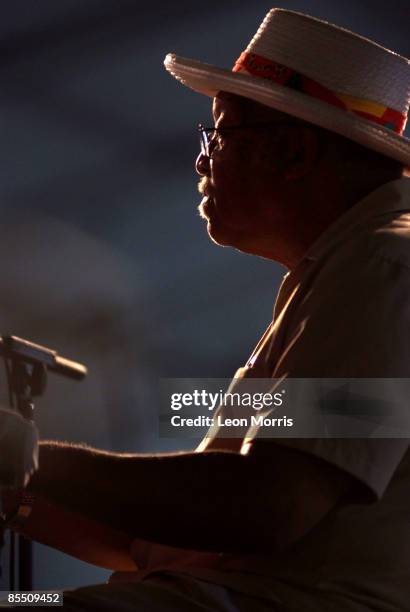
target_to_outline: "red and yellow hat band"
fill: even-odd
[[[359,116],[382,126],[402,135],[405,127],[407,116],[398,111],[373,101],[335,92],[325,87],[316,81],[288,67],[261,56],[244,51],[241,55],[233,68],[233,72],[239,72],[270,80],[278,84],[306,94],[348,112],[351,112]]]

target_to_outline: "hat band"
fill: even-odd
[[[239,72],[270,80],[278,84],[300,92],[339,108],[347,112],[351,112],[367,120],[371,121],[402,135],[405,127],[407,116],[398,111],[373,101],[335,92],[325,87],[316,81],[291,68],[259,55],[244,51],[235,64],[232,72]]]

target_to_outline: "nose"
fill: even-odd
[[[195,167],[196,171],[200,176],[204,176],[209,175],[209,169],[210,171],[209,162],[209,157],[205,155],[201,152],[198,156],[195,163]]]

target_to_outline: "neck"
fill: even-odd
[[[357,203],[388,181],[373,176],[358,183],[337,181],[332,186],[320,184],[318,189],[309,190],[303,189],[303,194],[299,194],[296,206],[293,202],[289,207],[294,213],[287,220],[286,226],[280,229],[280,236],[271,237],[258,245],[258,252],[254,254],[279,262],[290,270],[293,270],[309,249],[324,232],[345,213]]]

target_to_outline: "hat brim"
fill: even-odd
[[[335,132],[360,144],[401,162],[408,170],[410,167],[410,139],[400,135],[387,128],[360,117],[351,112],[345,111],[300,92],[261,78],[232,71],[194,60],[168,53],[164,62],[165,68],[184,85],[199,93],[212,97],[223,91],[245,97]]]

